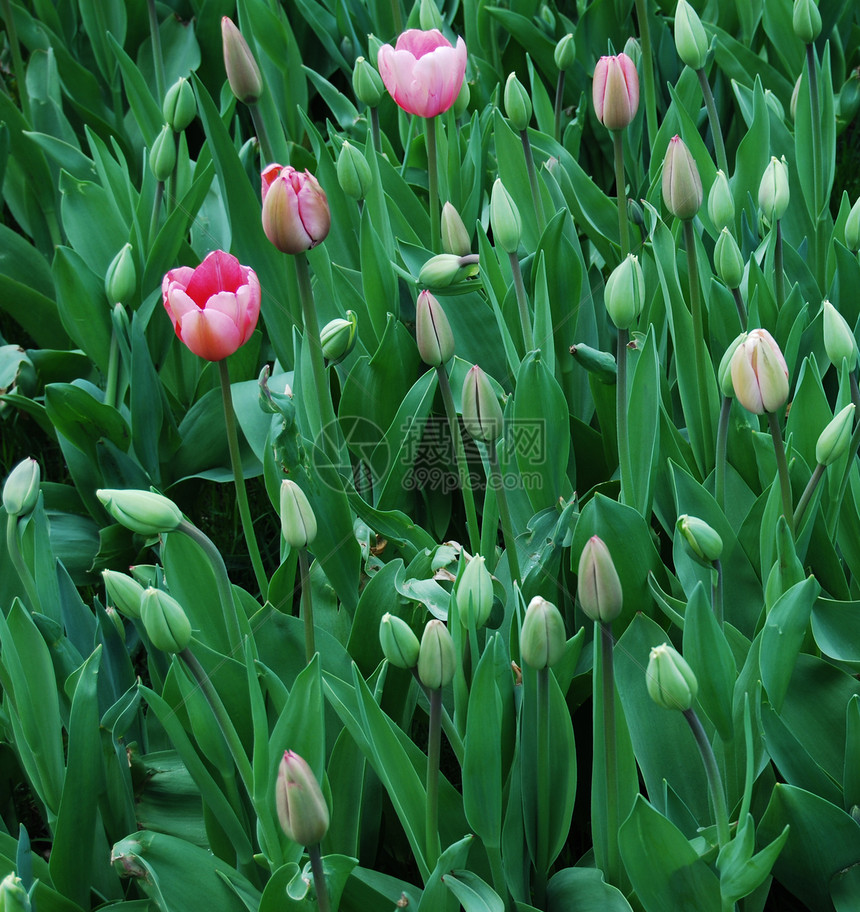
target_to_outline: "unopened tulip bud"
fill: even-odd
[[[293,548],[298,549],[307,547],[312,544],[316,537],[317,531],[317,524],[315,515],[302,489],[292,479],[286,479],[281,482],[280,495],[280,512],[282,531],[285,541]]]
[[[384,84],[376,68],[365,57],[361,56],[355,60],[352,80],[353,90],[357,99],[364,104],[373,107],[377,107],[385,94]]]
[[[718,230],[734,224],[735,210],[733,197],[726,174],[719,169],[709,192],[708,203],[708,214],[713,224]]]
[[[551,667],[563,657],[566,647],[566,634],[562,617],[556,606],[536,595],[530,602],[527,609],[520,634],[520,654],[524,663],[537,670]]]
[[[419,679],[424,686],[431,690],[441,689],[448,685],[453,679],[457,662],[456,649],[450,633],[444,623],[437,619],[431,619],[427,624],[421,639],[417,666]]]
[[[290,166],[270,164],[261,173],[262,221],[265,233],[272,244],[283,253],[295,254],[310,250],[326,239],[330,229],[331,217],[327,196],[314,175],[308,171],[300,172]]]
[[[639,83],[637,70],[631,58],[623,53],[616,56],[604,56],[599,59],[595,68],[592,88],[595,112],[598,119],[610,132],[622,129],[632,121],[638,109],[639,99]]]
[[[16,465],[7,478],[2,490],[2,504],[8,516],[20,516],[30,513],[37,505],[40,489],[40,466],[34,459],[27,457]]]
[[[182,514],[177,505],[163,495],[151,491],[116,489],[96,490],[96,495],[108,512],[121,524],[132,531],[147,536],[170,532],[176,529],[183,520]]]
[[[112,606],[107,606],[105,609],[105,614],[123,643],[125,642],[126,632],[122,617],[118,610]],[[2,905],[0,905],[0,912],[2,912]]]
[[[364,199],[372,185],[373,177],[370,167],[363,153],[351,143],[344,141],[337,163],[337,175],[340,186],[347,195],[357,200]]]
[[[192,630],[188,618],[179,602],[167,593],[150,587],[142,595],[140,605],[140,617],[147,635],[153,645],[164,652],[171,653],[180,653],[187,647],[191,639]]]
[[[626,41],[622,52],[631,60],[638,73],[638,69],[642,58],[641,42],[635,36],[630,36]]]
[[[176,163],[176,152],[174,135],[168,124],[164,124],[158,136],[155,140],[150,150],[149,161],[150,168],[157,181],[163,182],[167,180],[172,173]]]
[[[473,438],[487,442],[495,442],[502,435],[504,419],[501,406],[488,377],[479,366],[475,365],[465,376],[462,394],[462,418],[467,431]]]
[[[441,219],[441,240],[444,253],[455,255],[459,257],[471,254],[471,241],[470,236],[461,217],[454,206],[450,202],[446,202],[442,208]]]
[[[279,821],[284,833],[294,842],[303,846],[317,846],[328,832],[330,820],[329,812],[320,785],[306,761],[293,751],[286,751],[280,764],[276,784],[276,808]]]
[[[675,216],[683,220],[691,219],[697,214],[703,199],[703,190],[697,166],[691,153],[679,136],[675,135],[669,143],[663,165],[662,182],[662,196],[667,209]]]
[[[790,101],[790,113],[792,121],[796,121],[796,113],[797,101],[802,78],[800,75],[795,82]]]
[[[789,202],[789,178],[787,165],[784,156],[779,160],[773,155],[761,179],[758,197],[760,207],[765,216],[772,225],[786,213]]]
[[[439,289],[447,287],[475,274],[478,270],[477,263],[473,262],[464,262],[464,258],[454,254],[445,253],[435,255],[425,262],[419,273],[418,280],[420,285]]]
[[[717,273],[726,285],[731,289],[735,289],[739,287],[743,278],[745,265],[740,249],[728,228],[724,227],[718,237],[714,252],[714,260]]]
[[[832,419],[821,433],[816,445],[816,462],[827,467],[840,458],[845,452],[848,446],[852,435],[855,407],[854,403],[849,403]]]
[[[792,24],[795,35],[805,44],[812,44],[821,32],[822,24],[821,15],[814,0],[795,0],[793,9]]]
[[[470,101],[470,97],[471,93],[469,83],[464,79],[461,85],[456,99],[452,108],[454,113],[455,119],[461,117],[468,108]]]
[[[597,536],[592,536],[586,543],[580,557],[578,569],[577,594],[583,611],[591,620],[605,623],[609,623],[620,615],[623,605],[623,593],[621,583],[611,555],[604,541]]]
[[[665,643],[651,649],[649,661],[646,672],[646,687],[651,698],[659,705],[667,709],[685,711],[691,709],[697,693],[698,687],[695,675],[687,662],[673,647]]]
[[[645,293],[644,275],[637,256],[630,254],[613,270],[605,284],[604,301],[607,312],[618,329],[627,330],[635,321],[642,309]]]
[[[856,365],[858,353],[856,340],[849,324],[829,300],[825,300],[822,305],[823,317],[823,335],[825,351],[829,360],[837,369],[841,367],[843,359],[847,360],[849,371],[853,371]]]
[[[521,132],[526,130],[531,119],[532,113],[532,104],[528,92],[518,79],[515,72],[511,72],[506,82],[504,92],[504,105],[506,114],[512,126],[516,131]]]
[[[137,287],[137,276],[131,244],[127,242],[115,256],[108,268],[105,278],[105,289],[108,301],[112,305],[129,301]]]
[[[324,357],[332,364],[336,364],[343,360],[353,350],[356,340],[357,314],[351,310],[346,312],[346,318],[335,318],[324,326],[320,334],[320,341]]]
[[[708,523],[697,517],[682,514],[678,518],[676,526],[681,535],[687,543],[695,556],[705,563],[710,564],[720,559],[723,548],[723,543],[721,537]]]
[[[773,413],[785,404],[789,393],[788,370],[784,357],[776,342],[768,331],[763,329],[753,329],[736,349],[731,360],[731,375],[735,395],[741,405],[753,414]]]
[[[456,592],[458,612],[461,624],[469,629],[482,627],[489,618],[493,603],[493,593],[492,576],[486,568],[484,556],[474,556],[467,564],[457,584]]]
[[[391,665],[408,670],[416,667],[418,663],[420,644],[416,635],[410,626],[402,619],[389,613],[385,613],[381,619],[379,631],[380,644],[385,657]]]
[[[860,247],[860,198],[855,202],[850,211],[845,224],[845,242],[847,247],[852,251],[856,252]]]
[[[718,382],[722,395],[728,398],[734,398],[734,389],[731,374],[731,360],[736,350],[744,341],[747,337],[747,332],[742,332],[730,344],[723,356],[718,369]]]
[[[449,321],[437,299],[429,291],[425,290],[419,293],[416,308],[416,341],[419,353],[423,362],[432,367],[438,367],[450,360],[455,350],[454,340]]]
[[[168,90],[165,96],[162,109],[164,120],[174,132],[182,132],[192,123],[197,113],[197,107],[193,89],[188,79],[183,76],[178,79]]]
[[[224,64],[231,91],[238,100],[249,105],[255,104],[262,96],[263,84],[260,69],[245,39],[233,21],[229,17],[223,16],[221,21],[223,54]]]
[[[570,347],[570,352],[576,361],[590,373],[594,374],[601,382],[607,385],[614,385],[617,380],[617,367],[615,359],[610,353],[595,349],[583,343],[578,343]]]
[[[0,912],[31,912],[31,903],[28,891],[24,887],[22,880],[13,873],[9,873],[0,883]]]
[[[561,71],[565,71],[569,69],[574,65],[576,57],[576,51],[573,33],[567,33],[557,42],[554,52],[554,61],[557,68]]]
[[[703,68],[707,58],[709,43],[704,28],[698,15],[691,5],[684,0],[678,0],[675,14],[674,33],[677,53],[682,62],[694,70],[699,70]]]
[[[785,111],[784,107],[779,99],[770,89],[766,89],[764,95],[766,104],[775,115],[780,122],[785,121]]]
[[[420,0],[419,15],[419,22],[421,30],[428,31],[435,29],[442,30],[444,23],[438,7],[435,0]]]
[[[490,220],[495,244],[509,254],[515,254],[520,242],[522,230],[521,218],[513,199],[502,183],[500,179],[496,179],[492,188],[490,210]]]
[[[102,574],[109,604],[113,606],[130,619],[140,618],[141,608],[141,601],[145,591],[144,587],[136,580],[126,574],[105,569]]]

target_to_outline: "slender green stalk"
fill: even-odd
[[[623,143],[623,131],[616,130],[611,133],[613,139],[615,172],[620,243],[621,251],[621,260],[625,259],[630,251],[629,240],[627,207],[626,184],[624,172]]]
[[[733,295],[741,326],[741,331],[745,331],[747,324],[747,314],[744,302],[739,287],[731,289]]]
[[[775,229],[774,272],[775,296],[777,311],[781,311],[785,298],[784,260],[783,251],[783,242],[781,228],[781,220],[777,219]]]
[[[619,886],[623,877],[618,843],[619,811],[618,757],[617,751],[616,734],[614,666],[614,645],[611,623],[595,621],[595,640],[599,640],[601,664],[601,675],[594,682],[594,688],[600,691],[594,695],[595,703],[599,700],[602,710],[602,730],[594,733],[595,738],[601,737],[603,741],[603,760],[605,765],[606,851],[604,875],[607,883]]]
[[[400,169],[400,174],[402,178],[405,174],[407,165],[409,150],[411,146],[415,125],[416,117],[411,115],[408,119],[408,125],[406,138],[403,144],[404,154]]]
[[[519,314],[526,353],[534,350],[535,346],[527,296],[520,266],[516,253],[510,253],[509,258],[513,276]]]
[[[439,765],[441,742],[441,719],[442,697],[441,689],[437,688],[429,690],[430,715],[429,721],[427,775],[426,780],[425,850],[428,868],[432,871],[435,867],[439,857],[438,808]]]
[[[156,89],[159,107],[163,102],[166,91],[166,81],[165,68],[160,37],[160,32],[155,0],[147,0],[147,4],[151,37],[153,48],[153,58],[156,81]]]
[[[307,847],[317,899],[317,904],[320,912],[331,912],[331,907],[323,867],[320,845],[316,845]]]
[[[725,497],[728,430],[732,399],[724,396],[721,407],[718,426],[716,448],[715,475],[715,498],[720,509],[725,513]]]
[[[632,470],[630,460],[627,403],[627,351],[629,339],[629,330],[619,328],[617,340],[616,414],[617,441],[619,457],[619,470],[621,490],[620,497],[620,503],[627,505],[632,505],[633,497],[630,489]]]
[[[723,575],[721,562],[716,559],[713,563],[716,578],[712,582],[712,605],[714,614],[718,624],[722,628],[724,617],[723,582]]]
[[[539,231],[541,236],[546,226],[546,217],[544,212],[542,198],[540,192],[531,145],[528,135],[527,129],[520,132],[532,198]]]
[[[165,185],[163,181],[158,181],[156,187],[149,229],[149,245],[151,249],[155,242],[157,235],[161,206],[164,193]]]
[[[556,89],[554,108],[554,137],[556,141],[561,142],[561,120],[563,108],[563,98],[565,82],[565,70],[560,70],[559,74]]]
[[[226,566],[220,552],[211,539],[195,526],[186,520],[182,520],[175,531],[183,533],[197,543],[207,556],[214,572],[226,630],[232,654],[237,652],[241,647],[241,635],[236,608],[233,598],[232,586],[227,573]]]
[[[226,359],[218,362],[219,373],[221,384],[222,399],[228,443],[238,506],[244,535],[262,600],[265,602],[268,592],[268,582],[259,549],[250,510],[241,462],[235,416],[232,401],[229,373]]]
[[[546,890],[549,847],[547,843],[548,839],[550,797],[549,791],[550,743],[551,736],[549,722],[549,667],[536,670],[537,688],[537,723],[536,748],[537,832],[537,840],[535,864],[535,904],[540,909],[546,909]]]
[[[718,767],[713,750],[698,717],[693,709],[688,709],[682,713],[690,726],[701,754],[707,777],[716,820],[718,842],[720,849],[729,842],[730,836],[729,820],[726,800]]]
[[[400,0],[390,0],[390,3],[392,14],[394,21],[395,32],[398,34],[403,31],[403,22],[402,13],[400,5]]]
[[[29,607],[32,612],[41,613],[41,604],[33,577],[21,553],[18,535],[18,516],[13,514],[7,514],[6,538],[7,550],[13,565],[24,587],[27,598],[30,603]]]
[[[816,489],[825,471],[825,466],[818,462],[802,494],[794,513],[793,523],[795,529],[799,529],[802,519]]]
[[[794,538],[794,512],[792,506],[793,501],[784,444],[778,422],[774,413],[768,412],[768,421],[774,445],[783,504],[783,512],[791,534]]]
[[[374,106],[370,108],[370,116],[371,130],[374,148],[376,152],[381,154],[381,139],[379,119],[378,108]]]
[[[315,631],[313,615],[312,591],[309,573],[308,558],[306,548],[300,548],[298,555],[301,579],[301,598],[302,604],[301,611],[303,623],[306,659],[306,663],[310,664],[316,652],[315,643]]]
[[[425,138],[428,166],[429,211],[431,232],[431,250],[435,253],[441,253],[441,237],[440,206],[438,186],[438,171],[436,131],[436,117],[424,118]]]
[[[713,138],[716,157],[719,168],[728,176],[729,171],[723,135],[712,91],[703,68],[696,70],[705,104]]]
[[[522,584],[522,576],[521,576],[512,524],[495,442],[495,441],[487,443],[490,458],[491,476],[491,483],[496,494],[499,513],[512,581]]]
[[[266,127],[264,118],[258,104],[254,103],[248,105],[260,145],[261,155],[264,166],[275,162],[276,160],[271,140]]]
[[[26,85],[26,74],[17,33],[15,21],[12,11],[10,0],[2,0],[3,19],[12,56],[13,70],[17,87],[19,103],[23,114],[28,123],[31,124],[31,116],[29,98]]]
[[[441,711],[441,724],[442,728],[459,764],[462,766],[464,758],[464,745],[461,737],[448,712],[442,704]],[[410,669],[414,679],[427,699],[429,707],[430,695],[430,691],[421,681],[417,671],[417,666]]]
[[[463,498],[471,553],[474,555],[480,553],[480,533],[470,475],[458,419],[448,376],[444,365],[439,365],[436,369],[438,381],[455,450],[460,486]]]
[[[860,419],[855,419],[856,423],[848,448],[849,457],[844,469],[838,496],[829,506],[827,527],[829,536],[832,540],[836,534],[840,510],[846,493],[851,471],[860,445]]]
[[[698,402],[702,429],[704,449],[705,454],[713,452],[712,424],[709,410],[708,391],[708,368],[713,374],[713,368],[705,345],[703,316],[696,251],[695,235],[691,219],[685,219],[683,225],[689,278],[690,298],[693,328],[694,356],[696,364]]]
[[[821,122],[817,65],[814,47],[811,43],[806,45],[806,56],[810,102],[813,182],[814,190],[814,203],[815,261],[814,266],[819,288],[824,289],[825,260],[824,250],[826,249],[822,239],[821,213],[824,206],[824,193],[822,161],[823,157],[820,126]]]
[[[112,327],[108,367],[105,386],[105,403],[111,407],[116,408],[119,353],[119,348],[116,329]]]
[[[642,53],[642,62],[648,141],[646,145],[648,149],[652,149],[658,130],[654,69],[654,65],[649,23],[647,10],[648,0],[635,0],[636,15],[639,27]]]

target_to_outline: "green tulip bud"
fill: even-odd
[[[433,29],[442,30],[444,23],[440,12],[435,0],[420,0],[419,15],[419,20],[420,28],[425,31],[429,31]]]
[[[573,33],[567,33],[557,42],[554,52],[554,61],[557,68],[562,72],[568,70],[574,65],[576,58],[576,51]]]
[[[102,574],[109,603],[130,619],[136,619],[140,617],[141,611],[141,601],[145,591],[143,586],[136,580],[126,574],[105,569]]]
[[[280,495],[280,512],[283,537],[291,548],[299,549],[307,547],[312,544],[316,537],[317,531],[317,523],[314,513],[306,496],[300,487],[290,479],[286,479],[281,482]]]
[[[709,524],[697,517],[681,514],[677,519],[676,527],[697,558],[709,565],[719,560],[723,549],[723,543],[721,537]]]
[[[515,254],[520,242],[522,231],[522,225],[520,215],[512,197],[502,183],[500,179],[496,179],[492,188],[490,208],[490,220],[495,244],[509,254]]]
[[[742,332],[730,344],[723,356],[718,369],[718,381],[721,392],[724,397],[730,398],[734,398],[734,389],[731,374],[731,361],[736,349],[744,342],[747,336],[747,332]]]
[[[550,667],[555,664],[563,657],[566,647],[566,634],[562,617],[556,606],[536,595],[530,602],[527,609],[520,634],[520,650],[522,661],[532,668],[539,670]]]
[[[608,548],[603,540],[595,535],[588,540],[581,554],[578,567],[577,592],[582,610],[591,620],[605,623],[609,623],[620,615],[623,604],[623,593],[620,579]]]
[[[437,299],[427,289],[419,293],[416,308],[416,341],[419,353],[423,362],[432,367],[439,367],[451,359],[455,351],[455,344],[449,321]]]
[[[799,76],[795,82],[790,101],[790,113],[792,121],[796,121],[796,112],[797,102],[802,76]]]
[[[105,609],[105,614],[115,629],[122,642],[125,642],[126,636],[126,631],[123,623],[122,616],[113,606],[107,606]],[[2,908],[0,906],[0,912],[2,912]]]
[[[421,639],[417,666],[419,679],[424,686],[431,690],[439,690],[448,685],[453,679],[457,662],[456,649],[451,635],[443,622],[434,618],[427,623]]]
[[[442,253],[434,256],[425,262],[419,273],[418,280],[419,284],[432,288],[440,289],[448,287],[476,274],[479,270],[477,255],[468,255],[461,257],[454,254]]]
[[[456,586],[457,607],[461,624],[468,629],[483,627],[489,618],[493,603],[493,593],[492,576],[486,568],[484,556],[474,556],[469,560]]]
[[[743,278],[745,265],[741,252],[733,236],[728,229],[724,227],[719,235],[714,252],[714,260],[717,273],[726,285],[731,289],[735,289],[739,287]]]
[[[111,305],[129,301],[137,287],[137,274],[131,244],[127,242],[115,256],[108,268],[105,278],[105,289],[108,300]]]
[[[502,434],[504,420],[501,406],[488,377],[479,366],[475,365],[466,375],[462,392],[462,418],[467,431],[474,439],[494,443]]]
[[[696,678],[690,666],[674,648],[665,643],[651,649],[649,663],[646,672],[646,684],[649,695],[659,705],[667,709],[685,711],[691,709],[696,696],[698,687]]]
[[[378,106],[385,94],[385,88],[382,79],[374,65],[361,55],[355,61],[352,81],[354,94],[359,101],[370,107]]]
[[[735,210],[733,197],[726,174],[719,168],[709,193],[708,202],[708,211],[711,221],[718,230],[734,224]]]
[[[469,106],[471,93],[469,84],[465,78],[461,85],[456,99],[452,108],[454,113],[455,119],[460,118],[465,112]]]
[[[460,215],[450,202],[445,202],[441,215],[441,239],[443,250],[448,254],[461,257],[471,253],[471,241],[469,233]]]
[[[606,385],[614,385],[617,380],[617,367],[615,359],[612,354],[595,349],[582,343],[578,343],[570,347],[570,352],[576,361],[590,373],[594,374],[598,380]]]
[[[281,761],[276,782],[276,808],[279,821],[284,833],[294,842],[303,846],[317,846],[328,832],[330,820],[329,812],[319,783],[305,760],[293,751],[286,751]]]
[[[788,170],[784,155],[780,161],[773,155],[761,179],[758,198],[760,207],[765,216],[771,224],[782,218],[786,211],[789,203],[789,181]]]
[[[320,336],[321,345],[324,357],[332,364],[337,364],[350,354],[354,347],[356,340],[357,316],[355,312],[348,310],[345,318],[335,318],[325,325],[321,331]]]
[[[148,536],[174,531],[183,520],[182,513],[176,505],[165,496],[152,491],[113,489],[103,489],[96,492],[98,498],[114,519],[132,531]]]
[[[704,28],[698,15],[691,5],[684,0],[678,0],[675,16],[674,29],[675,42],[678,55],[682,62],[694,70],[699,70],[703,68],[707,58],[709,43]]]
[[[357,200],[364,199],[372,185],[373,177],[370,167],[363,153],[349,142],[345,141],[342,146],[337,163],[337,176],[340,186],[347,195]]]
[[[2,490],[2,502],[7,515],[16,517],[30,513],[37,505],[40,489],[40,466],[34,459],[27,457],[16,465],[7,478]]]
[[[168,90],[165,96],[162,109],[164,119],[174,132],[182,132],[192,123],[197,113],[196,101],[193,89],[188,79],[183,76],[178,79]]]
[[[164,124],[161,131],[154,141],[150,151],[149,160],[150,168],[157,181],[164,182],[169,178],[176,164],[176,152],[174,134],[168,124]]]
[[[161,590],[149,588],[142,595],[140,605],[140,617],[147,635],[154,647],[168,653],[180,653],[188,646],[192,633],[190,623],[182,607],[176,599]]]
[[[607,280],[604,293],[604,301],[607,312],[617,328],[624,330],[629,329],[641,312],[645,294],[644,275],[637,256],[629,253],[626,258],[614,269]]]
[[[246,104],[253,105],[259,100],[263,92],[263,84],[260,70],[247,42],[233,21],[225,16],[221,19],[223,58],[228,82],[235,97]]]
[[[528,92],[518,79],[516,73],[512,72],[507,79],[504,91],[504,101],[505,111],[512,127],[518,132],[522,132],[526,130],[531,119],[532,113],[532,104]]]
[[[623,53],[630,58],[634,66],[638,71],[642,58],[642,54],[641,43],[636,37],[630,36],[626,41],[624,46]]]
[[[9,873],[0,883],[0,912],[31,912],[31,903],[29,895],[23,884],[22,880],[13,873]]]
[[[792,23],[795,35],[805,44],[812,44],[820,33],[822,26],[822,19],[817,6],[813,0],[794,0]]]
[[[830,465],[841,457],[845,452],[848,446],[852,435],[855,407],[854,403],[849,403],[832,419],[821,433],[816,445],[816,462],[824,466]]]
[[[775,115],[779,121],[785,121],[785,110],[780,100],[770,89],[766,89],[764,95],[766,104]]]
[[[389,613],[385,613],[380,621],[379,636],[381,648],[385,657],[391,665],[408,670],[417,667],[420,647],[418,638],[410,626],[402,619]]]
[[[846,246],[851,250],[855,252],[860,248],[860,197],[852,207],[847,218],[844,229]]]
[[[683,220],[692,219],[697,213],[702,203],[703,195],[701,180],[695,160],[687,147],[677,134],[670,140],[664,161],[662,176],[662,196],[667,209],[675,216]]]
[[[850,325],[829,300],[825,300],[822,304],[823,318],[823,334],[825,351],[828,358],[835,367],[841,368],[843,359],[847,359],[849,371],[853,371],[856,365],[858,353],[856,340]]]

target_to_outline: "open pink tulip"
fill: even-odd
[[[304,252],[322,242],[329,233],[331,221],[330,211],[326,195],[315,177],[308,171],[300,172],[292,167],[271,164],[262,173],[263,227],[268,238],[281,252],[293,254]]]
[[[196,269],[181,267],[169,271],[164,277],[162,285],[163,302],[178,337],[193,353],[210,361],[220,361],[232,354],[249,339],[256,325],[260,311],[261,291],[258,279],[253,270],[240,264],[236,257],[217,249],[208,255]]]
[[[623,53],[616,56],[602,56],[596,65],[593,81],[593,101],[598,120],[608,129],[612,131],[623,129],[631,122],[637,111],[639,102],[639,84],[638,75],[635,65],[629,56]]]
[[[398,105],[409,113],[428,118],[448,110],[457,98],[464,79],[467,59],[467,50],[464,40],[458,37],[456,48],[436,29],[425,31],[410,28],[399,36],[394,48],[386,44],[379,49],[377,61],[380,74],[388,91]]]
[[[736,398],[744,408],[753,413],[775,412],[787,401],[789,390],[788,369],[783,355],[777,343],[767,330],[759,328],[751,331],[743,342],[736,348],[731,360],[731,376]]]

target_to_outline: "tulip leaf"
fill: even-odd
[[[143,75],[123,49],[121,43],[109,32],[106,36],[117,59],[130,109],[147,147],[150,147],[160,132],[163,121],[162,111]]]
[[[811,616],[813,637],[822,653],[841,662],[860,663],[860,601],[837,601],[820,597],[814,603]]]
[[[556,873],[549,882],[547,890],[550,909],[562,908],[569,912],[631,912],[631,907],[621,891],[614,886],[604,882],[602,871],[597,869],[584,867],[568,867]]]
[[[79,254],[71,248],[59,246],[56,250],[52,268],[53,276],[57,291],[57,307],[62,327],[75,344],[103,371],[107,372],[111,335],[110,310],[106,302],[103,282],[88,268]],[[45,308],[40,308],[43,315],[47,315]]]
[[[655,335],[651,329],[636,359],[628,389],[627,401],[630,463],[633,506],[645,517],[650,516],[659,452],[659,428],[658,413],[660,401],[660,383]]]
[[[441,879],[444,884],[454,895],[465,912],[505,912],[505,901],[484,881],[470,870],[454,870],[442,875]]]

